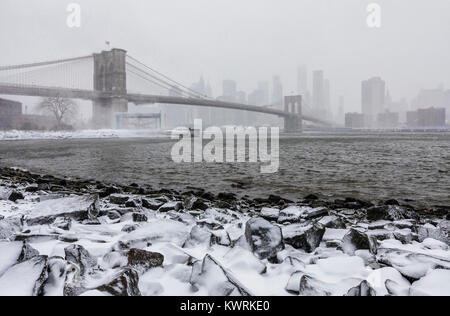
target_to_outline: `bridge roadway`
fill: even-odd
[[[62,88],[34,86],[20,86],[9,84],[0,83],[0,95],[13,95],[22,96],[45,97],[60,97],[74,99],[90,100],[92,101],[115,97],[125,99],[136,105],[153,104],[157,103],[162,104],[172,104],[187,105],[209,107],[229,109],[241,110],[266,114],[275,115],[284,118],[293,118],[299,116],[294,113],[289,113],[279,110],[267,107],[250,105],[206,99],[153,95],[127,93],[126,95],[114,95],[114,93],[89,90]],[[328,122],[308,116],[302,115],[302,120],[308,121],[324,125],[330,125]]]

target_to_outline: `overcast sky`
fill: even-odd
[[[222,79],[235,79],[240,89],[250,92],[259,80],[271,80],[273,75],[281,75],[286,93],[295,92],[297,66],[305,64],[309,70],[322,69],[331,81],[333,104],[337,103],[338,95],[346,95],[346,110],[360,110],[360,81],[373,76],[380,76],[385,79],[394,99],[405,97],[409,99],[415,96],[420,88],[434,88],[441,84],[450,89],[450,0],[213,0],[81,0],[75,1],[53,0],[0,0],[0,65],[11,64],[90,54],[104,49],[106,40],[110,41],[112,46],[126,49],[135,57],[188,85],[203,75],[211,82],[216,96],[220,93]],[[66,25],[66,7],[71,2],[80,3],[82,10],[82,28],[69,29]],[[382,10],[381,29],[372,29],[366,25],[366,6],[372,2],[380,3]]]

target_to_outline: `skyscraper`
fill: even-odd
[[[280,77],[278,76],[274,76],[273,81],[273,86],[272,101],[271,103],[278,109],[282,110],[283,106],[283,88]]]
[[[318,70],[313,72],[313,110],[316,114],[323,115],[325,103],[325,91],[324,74],[322,70]]]
[[[331,100],[330,81],[327,79],[325,79],[324,82],[324,109],[325,113],[324,113],[326,117],[330,117],[331,115]]]
[[[375,77],[368,80],[362,82],[362,112],[365,117],[366,123],[368,127],[372,127],[379,113],[384,113],[386,90],[386,86],[385,81],[378,77]]]
[[[305,65],[302,66],[298,68],[297,79],[297,90],[298,94],[303,96],[304,97],[306,96],[308,88],[307,87],[307,69]]]

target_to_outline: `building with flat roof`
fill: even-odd
[[[385,105],[386,87],[386,83],[380,77],[375,77],[368,80],[362,82],[361,91],[362,108],[362,112],[365,116],[367,127],[372,127],[374,124],[379,114],[384,112]]]
[[[52,117],[48,116],[36,115],[27,115],[23,114],[22,109],[22,103],[6,99],[0,98],[0,130],[8,130],[12,129],[23,130],[37,130],[48,129],[53,128],[56,124],[56,120]]]
[[[419,109],[416,111],[411,111],[407,112],[407,127],[444,127],[446,124],[446,108],[436,108],[432,107],[425,109]]]
[[[345,124],[346,128],[359,129],[364,128],[366,124],[365,123],[365,115],[360,113],[346,113],[345,116]]]

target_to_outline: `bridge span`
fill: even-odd
[[[128,112],[128,102],[136,105],[157,104],[186,105],[247,111],[277,116],[283,118],[285,122],[285,132],[298,132],[302,130],[302,121],[309,121],[317,124],[326,125],[332,124],[320,119],[303,115],[302,110],[302,96],[286,96],[284,102],[284,111],[264,106],[259,106],[215,100],[187,91],[188,96],[172,96],[130,93],[127,90],[127,72],[126,51],[119,49],[113,49],[109,51],[104,51],[99,54],[92,55],[94,66],[93,74],[94,82],[93,90],[88,90],[59,87],[52,87],[24,84],[0,83],[0,95],[8,95],[42,97],[61,97],[73,99],[89,100],[93,102],[93,120],[98,127],[112,127],[114,123],[114,114]],[[39,63],[0,67],[0,71],[5,70],[24,69],[31,67],[56,64],[61,61]],[[62,62],[77,60],[76,58],[62,60]],[[172,83],[165,83],[170,87],[177,87]],[[144,69],[140,75],[147,74]],[[87,59],[86,55],[78,59]],[[130,65],[136,72],[136,66]],[[161,74],[165,78],[170,79]]]

